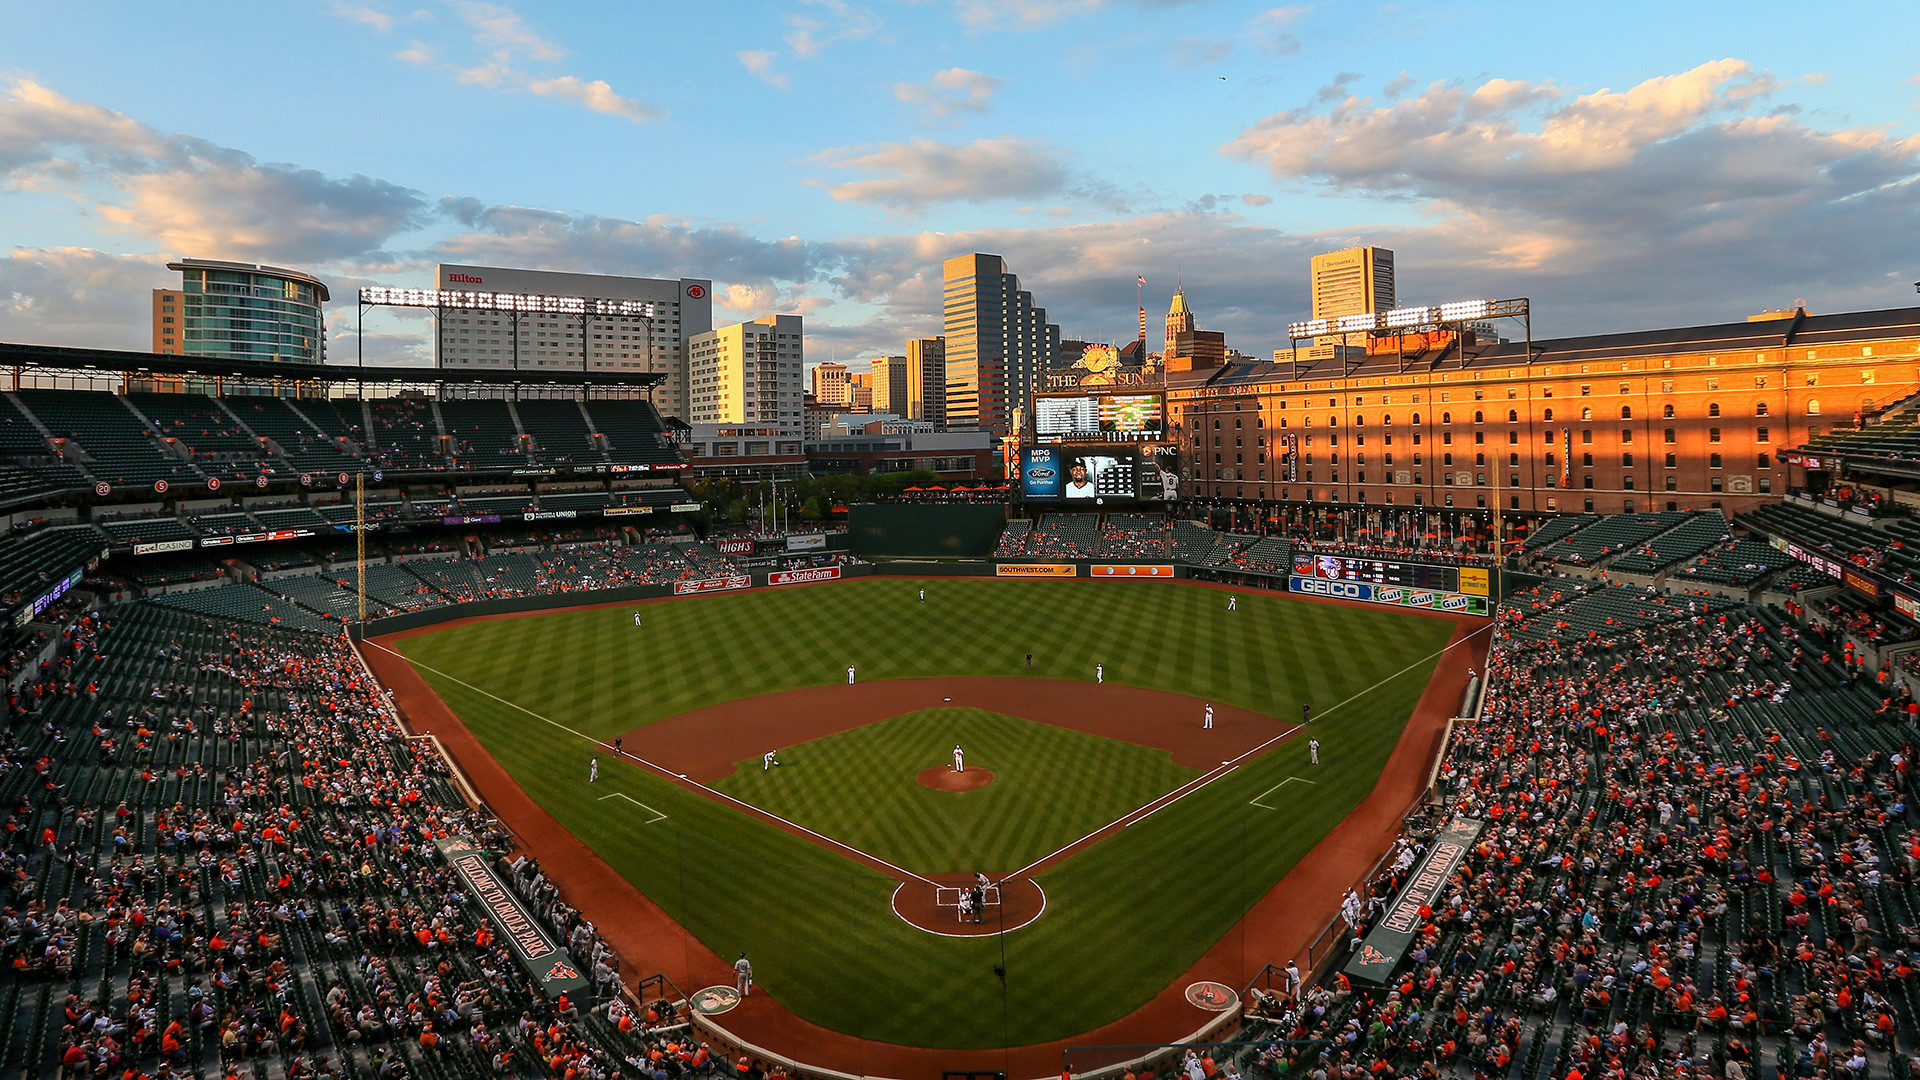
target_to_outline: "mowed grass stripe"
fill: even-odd
[[[1023,654],[1032,647],[1037,677],[1092,680],[1094,662],[1105,661],[1109,681],[1169,690],[1295,720],[1305,699],[1321,711],[1443,647],[1450,622],[1245,593],[1231,615],[1220,592],[1173,583],[930,581],[924,607],[913,581],[870,579],[826,586],[645,605],[642,630],[624,609],[566,612],[472,624],[406,640],[404,654],[599,739],[706,704],[802,686],[843,682],[848,661],[866,678],[995,675],[1024,678]],[[724,958],[748,950],[762,984],[802,1018],[855,1035],[922,1046],[976,1047],[1002,1044],[996,941],[937,938],[901,924],[886,906],[895,882],[806,840],[627,765],[604,760],[599,784],[585,784],[587,748],[577,739],[431,672],[421,672],[534,799]],[[1371,788],[1432,668],[1423,663],[1313,726],[1323,750],[1315,788],[1289,784],[1265,811],[1247,800],[1289,775],[1307,775],[1304,742],[1291,742],[1138,824],[1077,853],[1041,879],[1050,897],[1047,917],[1008,938],[1010,1037],[1021,1043],[1068,1037],[1126,1014],[1187,968]],[[1061,802],[1099,796],[1105,760],[1092,752],[1068,763],[1051,754],[1008,767],[1041,772]],[[808,795],[795,812],[827,815],[871,812],[862,769],[841,761],[830,785]],[[868,825],[898,850],[949,853],[938,833],[893,812]],[[992,831],[992,844],[1044,846],[1025,821]],[[616,789],[670,816],[654,825],[625,801],[598,798]],[[887,750],[894,769],[918,763],[918,745]]]

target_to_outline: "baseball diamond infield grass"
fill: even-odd
[[[916,873],[1008,872],[1030,864],[1202,773],[1174,763],[1169,752],[975,708],[933,708],[920,710],[780,751],[778,769],[765,769],[757,759],[741,763],[735,774],[712,785],[716,789]],[[989,768],[996,778],[988,787],[965,793],[937,792],[918,783],[919,770],[950,763],[953,743],[963,742],[968,768]]]
[[[723,958],[749,953],[758,983],[801,1018],[856,1036],[914,1046],[966,1048],[1037,1043],[1086,1032],[1135,1010],[1192,965],[1372,788],[1453,629],[1453,622],[1247,592],[1229,615],[1221,592],[1172,582],[929,580],[923,606],[917,580],[869,578],[828,585],[696,597],[647,605],[641,630],[625,607],[586,609],[467,624],[406,639],[398,648],[507,771],[547,811]],[[584,783],[588,744],[694,708],[778,691],[844,682],[847,663],[857,663],[861,680],[953,676],[1029,677],[1022,657],[1033,649],[1033,677],[1091,680],[1097,661],[1110,681],[1237,705],[1292,723],[1312,701],[1323,764],[1309,766],[1303,738],[1289,741],[1044,871],[1046,915],[1007,938],[1004,1022],[997,938],[939,938],[901,922],[889,908],[895,878],[639,767],[602,755],[599,783]],[[895,797],[929,761],[923,743],[940,708],[906,715],[787,751],[811,767],[815,747],[849,755],[842,776],[778,789],[750,763],[719,785],[901,865],[1007,869],[1095,827],[1189,775],[1161,752],[982,712],[966,721],[1004,730],[1004,747],[978,759],[1000,778],[977,793]],[[912,772],[880,777],[892,762]]]

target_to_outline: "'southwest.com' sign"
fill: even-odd
[[[1483,828],[1481,819],[1453,818],[1438,835],[1385,915],[1366,937],[1355,956],[1344,969],[1348,975],[1379,984],[1385,982],[1408,950],[1421,925],[1420,909],[1424,906],[1431,907],[1463,861]]]
[[[565,994],[578,998],[590,991],[590,982],[565,949],[550,937],[517,896],[494,871],[485,853],[474,847],[466,837],[436,841],[436,846],[449,865],[458,873],[494,925],[499,936],[531,974],[550,999]]]

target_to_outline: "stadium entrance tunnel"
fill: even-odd
[[[985,889],[986,902],[977,916],[963,916],[959,901],[963,892],[977,885],[973,875],[956,875],[935,875],[926,879],[903,881],[893,891],[891,903],[894,914],[910,925],[928,933],[946,937],[981,937],[1024,928],[1038,919],[1045,911],[1047,901],[1043,889],[1031,878],[1008,879]]]
[[[948,792],[965,792],[977,790],[993,782],[994,775],[991,771],[975,766],[958,772],[950,766],[937,766],[921,771],[917,776],[918,782],[924,786],[937,791]]]

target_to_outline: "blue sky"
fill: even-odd
[[[163,262],[184,255],[269,262],[312,270],[346,299],[359,284],[427,285],[439,260],[716,279],[720,320],[804,312],[812,361],[900,352],[905,338],[938,332],[938,261],[973,249],[1002,253],[1070,337],[1131,337],[1136,274],[1156,322],[1178,276],[1202,324],[1256,355],[1284,343],[1284,323],[1304,316],[1306,257],[1360,241],[1396,249],[1402,302],[1530,295],[1539,336],[1722,321],[1804,297],[1815,312],[1911,305],[1920,268],[1920,48],[1910,33],[1910,4],[1853,3],[1826,20],[1789,4],[1259,4],[1166,0],[1087,0],[513,5],[472,0],[328,0],[201,11],[132,4],[9,5],[0,66],[0,340],[144,348],[147,288],[167,282]],[[371,322],[370,357],[424,363],[421,321],[385,315]],[[350,355],[351,302],[336,309],[334,355]]]

